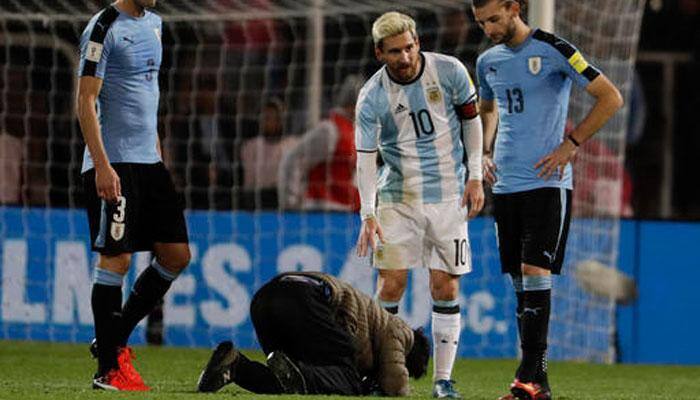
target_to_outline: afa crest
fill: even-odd
[[[429,101],[433,103],[437,103],[437,102],[441,101],[442,97],[440,90],[438,87],[432,87],[427,89],[427,96]]]
[[[541,57],[530,57],[528,60],[528,64],[529,72],[534,75],[536,75],[540,73],[542,66],[542,62]]]

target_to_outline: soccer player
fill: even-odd
[[[483,207],[484,200],[481,165],[482,125],[478,115],[476,90],[464,65],[451,56],[421,51],[415,23],[409,16],[396,12],[389,12],[379,17],[373,24],[372,31],[376,57],[385,65],[364,86],[359,95],[356,113],[357,178],[361,201],[362,224],[357,246],[358,256],[365,256],[372,247],[374,265],[378,270],[378,299],[385,309],[396,314],[407,283],[408,269],[416,267],[429,267],[430,290],[433,302],[432,320],[434,371],[433,395],[440,398],[460,396],[450,379],[461,332],[459,296],[459,278],[472,270],[466,219],[477,215]],[[468,153],[469,178],[465,186],[464,143]],[[381,154],[384,164],[377,178],[377,151]],[[375,198],[378,193],[378,203],[375,214]]]
[[[93,380],[93,388],[113,390],[149,390],[131,363],[132,350],[126,345],[130,334],[139,321],[152,310],[190,259],[187,230],[181,202],[168,172],[162,163],[157,132],[157,114],[159,98],[158,78],[162,55],[161,36],[161,18],[146,9],[155,6],[156,0],[118,0],[92,18],[81,36],[78,99],[78,116],[86,147],[82,168],[85,197],[93,250],[100,253],[95,273],[91,299],[95,328],[98,368]],[[126,302],[122,308],[122,281],[129,268],[132,253],[138,251],[153,251],[153,262],[138,277]]]
[[[606,123],[623,104],[619,90],[597,69],[588,63],[579,51],[565,40],[544,31],[531,29],[520,17],[527,2],[510,0],[473,0],[473,11],[477,22],[496,46],[483,53],[477,60],[477,72],[480,88],[480,109],[484,125],[484,177],[492,186],[502,272],[511,275],[517,298],[517,316],[523,356],[509,394],[502,399],[551,399],[551,392],[547,378],[546,350],[551,298],[552,274],[559,274],[562,267],[570,219],[572,182],[572,168],[570,163],[578,148]],[[589,113],[568,136],[564,136],[571,84],[578,84],[596,99]]]
[[[214,392],[232,382],[254,393],[265,394],[315,394],[364,395],[375,393],[390,396],[407,396],[410,392],[409,377],[419,378],[425,374],[430,354],[429,341],[421,329],[413,330],[402,320],[382,309],[378,303],[350,285],[326,274],[314,272],[295,272],[278,275],[256,292],[251,302],[250,313],[260,346],[268,356],[267,365],[250,360],[237,350],[229,340],[218,345],[200,376],[197,386],[199,392]]]

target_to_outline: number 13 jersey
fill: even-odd
[[[499,121],[494,153],[497,181],[492,189],[494,193],[512,193],[547,187],[573,189],[571,164],[566,166],[563,180],[556,175],[547,180],[538,177],[534,166],[540,159],[556,149],[563,142],[572,81],[584,88],[600,74],[598,70],[589,64],[575,47],[555,35],[536,29],[519,47],[511,48],[503,44],[497,45],[480,55],[477,61],[477,72],[480,96],[484,100],[496,100],[499,117]]]

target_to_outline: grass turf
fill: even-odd
[[[232,385],[215,394],[195,394],[195,382],[210,353],[207,349],[137,347],[135,351],[138,356],[135,365],[153,391],[146,393],[118,393],[91,390],[91,378],[96,363],[90,359],[86,344],[62,344],[34,342],[0,341],[0,399],[17,400],[44,399],[114,399],[135,398],[158,399],[221,399],[231,397],[250,398],[254,395]],[[555,363],[550,363],[550,378],[556,399],[597,399],[698,399],[700,391],[700,367],[621,365],[596,365],[581,363]],[[515,366],[515,360],[473,360],[463,359],[457,362],[453,376],[464,399],[496,399],[505,392]],[[412,382],[413,398],[430,398],[431,384],[429,377]],[[333,396],[288,396],[306,399],[333,399]],[[245,352],[251,357],[260,360],[263,355],[255,352]],[[268,398],[280,398],[275,396],[254,396]]]

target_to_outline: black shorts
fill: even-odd
[[[520,274],[522,263],[548,269],[554,274],[560,274],[563,263],[570,222],[572,194],[570,190],[555,188],[543,188],[522,192],[494,195],[494,211],[501,263],[502,272]]]
[[[105,255],[115,255],[140,251],[152,251],[154,243],[188,243],[188,234],[183,212],[183,202],[180,194],[176,191],[170,174],[162,162],[154,164],[120,163],[111,164],[120,178],[122,197],[115,203],[109,203],[101,199],[97,194],[94,168],[83,173],[83,184],[93,250]]]

